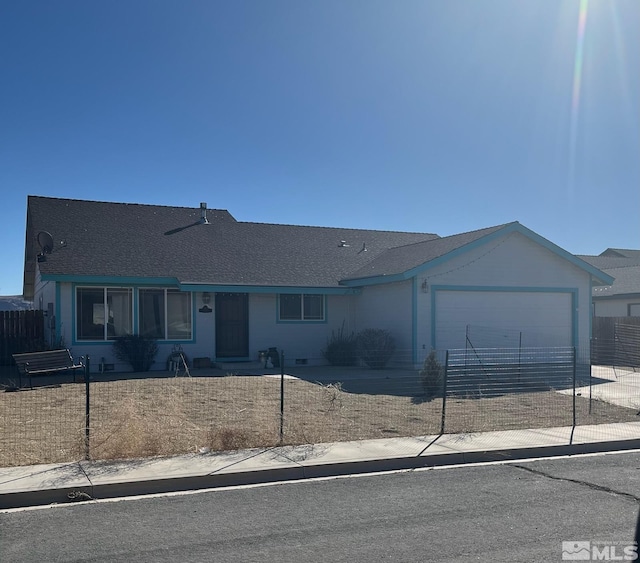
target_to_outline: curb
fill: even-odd
[[[558,445],[548,445],[508,449],[482,450],[433,454],[425,453],[421,455],[306,465],[298,463],[290,467],[198,475],[164,479],[154,479],[107,483],[96,485],[56,488],[5,493],[0,495],[0,509],[20,508],[56,504],[67,504],[120,497],[168,493],[204,489],[212,489],[233,486],[260,484],[359,474],[425,468],[433,468],[451,465],[470,465],[497,461],[510,462],[535,458],[622,451],[640,449],[640,438],[612,441]]]

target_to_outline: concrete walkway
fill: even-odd
[[[592,398],[615,405],[640,411],[640,371],[636,371],[632,368],[617,368],[606,366],[592,366],[593,383],[590,390],[589,385],[576,388],[576,393],[584,397],[589,397],[590,393]],[[573,389],[562,389],[560,393],[571,395]]]
[[[81,462],[8,468],[0,468],[0,508],[9,508],[156,493],[341,475],[359,473],[502,460],[514,460],[532,457],[611,451],[640,448],[640,422],[582,426],[493,432],[458,435],[429,436],[290,446],[217,453],[190,454],[168,458],[156,458],[111,462]]]

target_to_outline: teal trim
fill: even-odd
[[[577,267],[585,271],[599,281],[598,285],[609,285],[613,284],[615,278],[600,270],[588,263],[558,246],[541,236],[520,224],[516,222],[515,226],[518,228],[513,229],[528,237],[550,251],[565,259]]]
[[[276,324],[302,324],[306,325],[313,324],[328,324],[328,303],[326,294],[323,297],[323,308],[324,318],[321,320],[306,320],[302,319],[298,320],[282,320],[279,315],[280,309],[280,294],[278,294],[276,300]],[[308,292],[304,292],[299,295],[303,295]]]
[[[42,279],[49,281],[70,282],[79,285],[127,286],[137,285],[144,286],[158,286],[176,288],[180,286],[179,281],[174,277],[151,278],[139,277],[98,276],[55,275],[53,274],[42,275]]]
[[[191,343],[197,343],[196,331],[197,323],[196,321],[197,317],[196,296],[195,292],[191,292],[191,330],[192,334]]]
[[[189,291],[208,292],[213,293],[217,292],[240,293],[273,294],[302,294],[341,295],[353,295],[362,293],[358,288],[334,287],[314,287],[280,286],[253,286],[231,285],[197,284],[185,283],[187,284],[179,284],[180,290]]]
[[[430,346],[431,350],[436,350],[436,334],[435,330],[436,324],[436,292],[435,288],[431,288],[430,295],[430,322]]]
[[[72,341],[73,345],[111,345],[114,339],[100,340],[77,340],[76,295],[76,289],[79,287],[84,287],[119,288],[132,289],[132,328],[134,334],[139,334],[139,288],[127,287],[120,284],[114,285],[105,285],[94,283],[74,283],[71,285]],[[193,292],[189,292],[191,295],[191,315],[192,335],[190,339],[179,340],[171,339],[159,339],[158,342],[162,344],[192,344],[196,342],[196,323],[195,296]],[[59,303],[59,283],[56,283],[56,302]],[[59,318],[58,312],[55,317]],[[165,287],[158,289],[168,289]],[[173,287],[171,289],[177,289]]]
[[[517,224],[513,223],[501,229],[500,229],[472,242],[453,250],[446,254],[428,262],[415,267],[402,274],[408,276],[415,276],[423,273],[428,270],[466,253],[482,246],[506,235],[510,234],[510,228]]]
[[[418,359],[417,341],[418,321],[418,280],[414,277],[412,280],[412,334],[411,338],[412,344],[412,363],[416,366]]]
[[[443,285],[430,286],[430,290],[463,291],[474,291],[479,292],[483,291],[490,292],[515,292],[538,293],[569,293],[578,292],[577,288],[561,287],[522,286],[465,286]]]
[[[383,284],[406,280],[410,277],[404,273],[396,274],[374,276],[367,278],[357,278],[342,280],[340,283],[348,287],[360,287]]]
[[[590,276],[589,299],[589,340],[591,341],[593,333],[592,330],[593,321],[593,317],[595,314],[595,304],[593,301],[593,280]]]
[[[54,307],[55,315],[55,328],[56,338],[60,343],[62,335],[61,330],[62,330],[61,311],[61,285],[59,282],[55,282],[55,288],[54,292],[55,296],[55,303]],[[73,327],[73,318],[72,320],[72,329]],[[73,343],[73,336],[72,341]]]
[[[578,308],[579,304],[578,295],[578,290],[577,287],[573,293],[572,291],[572,330],[573,346],[577,349],[579,340],[578,339],[579,329],[577,321],[578,315]]]
[[[431,297],[431,348],[435,350],[436,344],[436,295],[438,291],[480,292],[532,293],[560,293],[571,294],[572,303],[571,322],[572,339],[574,348],[579,346],[579,333],[578,314],[579,292],[579,288],[557,287],[497,286],[459,286],[437,285],[430,287]]]
[[[515,222],[449,252],[441,256],[403,272],[386,275],[382,275],[365,278],[356,278],[341,280],[340,284],[350,287],[357,287],[402,281],[421,274],[450,260],[473,250],[506,235],[516,232],[528,238],[588,273],[596,279],[600,281],[600,285],[611,285],[615,279],[547,240],[519,223]]]
[[[132,324],[133,332],[137,334],[139,333],[139,295],[138,288],[134,288],[132,302],[133,300],[133,305]]]
[[[76,312],[76,284],[71,284],[71,326],[72,334],[71,336],[73,345],[82,344],[82,342],[77,341],[76,334],[77,336],[76,323],[77,325]]]

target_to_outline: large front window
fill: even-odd
[[[191,294],[172,289],[139,289],[139,333],[146,337],[163,340],[190,340],[192,336],[192,317]]]
[[[279,320],[284,321],[323,321],[325,317],[324,306],[324,296],[312,294],[283,294],[279,296]]]
[[[132,333],[132,290],[127,288],[80,287],[76,291],[76,316],[77,340],[107,340]]]

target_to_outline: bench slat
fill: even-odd
[[[61,367],[57,367],[46,369],[42,369],[36,370],[30,369],[24,373],[35,375],[38,374],[53,373],[68,370],[76,369],[85,367],[83,366],[85,365],[77,364]]]
[[[73,359],[68,349],[17,354],[12,354],[20,373],[27,375],[54,373],[81,368],[85,366],[81,362],[76,364]]]

